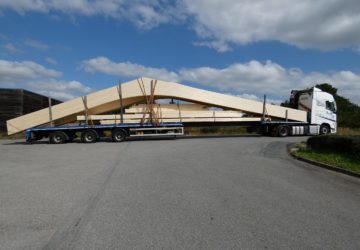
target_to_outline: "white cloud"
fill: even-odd
[[[360,33],[358,29],[360,25],[360,2],[356,0],[318,0],[314,1],[274,0],[180,0],[174,1],[166,0],[63,0],[1,0],[0,9],[11,9],[21,14],[31,11],[51,14],[64,13],[74,17],[78,15],[87,16],[102,16],[108,18],[131,20],[138,28],[145,29],[153,28],[163,23],[172,23],[185,22],[195,30],[200,39],[196,44],[210,47],[222,52],[229,50],[231,44],[241,45],[259,41],[278,41],[304,48],[314,48],[322,50],[349,47],[357,47],[360,43]]]
[[[143,76],[155,77],[156,76],[162,79],[164,79],[176,81],[178,78],[177,74],[173,72],[170,72],[166,69],[162,68],[158,68],[146,67],[138,64],[134,64],[129,62],[123,62],[117,63],[112,61],[105,57],[97,57],[82,62],[81,66],[86,72],[94,73],[99,71],[111,75],[120,76],[131,77],[135,78]]]
[[[234,64],[222,69],[207,67],[203,67],[187,69],[183,69],[178,72],[181,79],[192,82],[196,82],[206,84],[221,90],[222,91],[235,91],[239,93],[246,92],[257,93],[259,90],[264,91],[264,87],[267,86],[266,93],[277,94],[279,90],[289,84],[287,80],[289,76],[287,71],[279,65],[269,61],[263,63],[256,61],[252,61],[243,64],[239,63]]]
[[[198,35],[211,41],[218,41],[239,44],[245,44],[258,41],[269,41],[274,40],[294,45],[303,48],[315,48],[323,50],[360,45],[360,34],[358,30],[360,26],[360,2],[357,0],[330,0],[304,1],[282,0],[229,0],[225,1],[213,0],[183,0],[182,5],[185,10],[193,19],[193,26]]]
[[[223,41],[216,40],[212,41],[208,41],[198,42],[194,42],[193,45],[198,46],[202,46],[217,50],[219,52],[227,52],[232,50],[230,46],[225,42]]]
[[[37,40],[31,39],[27,38],[29,39],[26,39],[24,43],[28,46],[29,46],[36,49],[42,50],[46,50],[50,47],[48,45],[42,42]]]
[[[22,88],[63,100],[72,98],[86,94],[92,91],[91,88],[77,81],[66,81],[57,79],[63,74],[61,72],[46,68],[41,65],[31,61],[24,61],[20,62],[12,61],[0,60],[0,87],[9,88]]]
[[[0,39],[3,40],[8,40],[8,37],[5,35],[1,33],[0,34]]]
[[[147,29],[155,27],[162,23],[172,22],[182,18],[182,11],[176,8],[175,4],[171,1],[165,0],[109,0],[64,0],[60,1],[56,0],[4,0],[0,2],[0,8],[11,9],[21,14],[31,11],[35,12],[48,13],[56,11],[74,16],[76,15],[89,16],[101,16],[119,19],[127,19],[131,21],[140,28]]]
[[[49,57],[45,58],[45,61],[48,62],[48,63],[53,65],[57,65],[58,62],[54,59]]]
[[[99,72],[122,77],[133,77],[146,76],[164,80],[197,83],[215,88],[225,93],[230,93],[254,99],[254,96],[261,99],[264,94],[271,95],[273,102],[278,103],[278,100],[287,100],[291,89],[301,89],[314,86],[315,84],[327,82],[339,89],[339,94],[343,95],[356,103],[360,103],[360,75],[350,71],[341,71],[324,73],[318,72],[305,73],[300,68],[285,68],[271,61],[267,61],[263,63],[258,61],[252,61],[245,63],[236,63],[224,68],[201,67],[180,69],[178,72],[168,70],[163,68],[153,68],[127,62],[113,62],[107,58],[103,57],[99,57],[83,61],[81,66],[85,71],[93,73]]]
[[[89,87],[77,81],[66,81],[51,79],[47,80],[42,80],[30,82],[27,85],[33,90],[44,95],[63,100],[73,99],[74,98],[91,92],[94,90]]]
[[[12,83],[17,83],[29,80],[32,80],[42,78],[52,78],[61,76],[61,72],[46,68],[41,65],[31,61],[24,61],[20,62],[12,61],[0,60],[0,82],[3,83],[7,82]]]
[[[6,43],[8,44],[5,44],[1,47],[5,50],[11,53],[22,53],[22,51],[15,46],[15,45],[11,43]]]

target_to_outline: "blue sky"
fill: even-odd
[[[111,0],[107,1],[91,0],[56,1],[52,0],[0,0],[0,87],[11,87],[24,88],[65,100],[141,76],[145,76],[174,81],[210,90],[253,98],[258,98],[265,94],[275,101],[287,99],[291,89],[306,88],[322,82],[329,82],[339,89],[339,93],[360,104],[360,14],[360,2],[351,0],[328,1],[322,0],[297,2],[288,0],[261,1],[235,0],[218,1],[212,0],[181,0],[177,1],[155,0]]]

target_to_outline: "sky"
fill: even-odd
[[[253,99],[261,99],[265,93],[274,104],[288,99],[291,89],[302,89],[326,82],[338,88],[338,93],[360,105],[360,1],[354,0],[180,0],[0,0],[0,88],[23,88],[62,100],[67,100],[143,76],[182,83],[190,86]]]

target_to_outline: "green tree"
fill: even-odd
[[[325,92],[332,94],[333,96],[337,96],[337,88],[335,88],[331,85],[327,83],[321,83],[323,84],[318,84],[315,86]]]
[[[286,100],[280,104],[280,106],[285,107],[290,107],[290,102],[287,100]]]
[[[333,95],[337,104],[338,112],[337,110],[338,120],[338,126],[340,127],[344,127],[359,128],[360,126],[360,107],[356,104],[353,103],[349,101],[349,99],[343,97],[337,94],[337,88],[335,88],[331,85],[327,83],[322,83],[315,86],[317,87],[323,91],[327,92]]]

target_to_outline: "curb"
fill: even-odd
[[[351,171],[327,164],[312,160],[308,159],[298,156],[297,157],[291,149],[293,148],[294,144],[289,144],[287,148],[288,149],[288,153],[295,159],[301,161],[314,165],[320,167],[337,172],[351,176],[355,177],[360,178],[360,174]]]
[[[224,138],[235,137],[233,138],[240,137],[260,137],[263,135],[255,134],[222,134],[216,134],[210,135],[212,134],[207,135],[206,134],[202,135],[185,135],[177,136],[177,138],[185,139],[200,138]]]

